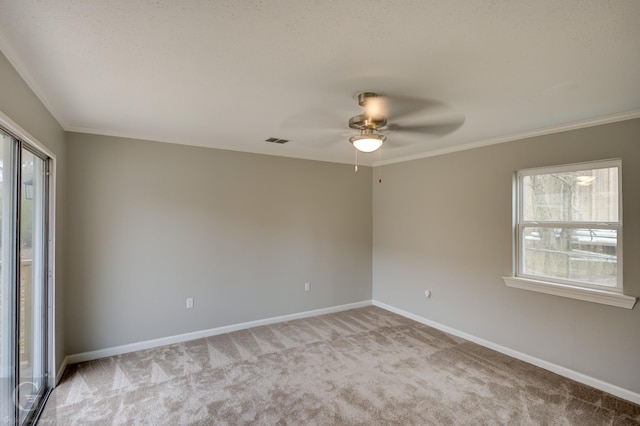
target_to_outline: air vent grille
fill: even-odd
[[[283,144],[288,142],[290,141],[286,139],[274,138],[273,137],[268,139],[267,139],[264,141],[272,143]]]

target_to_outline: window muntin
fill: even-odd
[[[535,169],[524,170],[517,172],[517,224],[516,228],[517,252],[516,276],[560,284],[622,292],[622,253],[621,163],[618,159],[599,162]]]

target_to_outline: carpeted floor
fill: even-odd
[[[180,425],[184,424],[215,425],[263,424],[268,425],[496,425],[640,425],[640,406],[621,400],[610,395],[376,307],[367,307],[327,315],[275,324],[69,366],[60,384],[53,392],[42,415],[40,424],[77,425],[106,424]]]

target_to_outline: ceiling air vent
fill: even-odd
[[[268,138],[270,139],[266,139],[266,142],[281,144],[283,144],[288,142],[290,141],[286,139],[272,138]]]

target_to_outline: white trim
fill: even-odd
[[[629,309],[633,308],[637,300],[636,297],[626,295],[616,292],[590,288],[573,286],[564,284],[554,283],[537,280],[518,277],[505,277],[503,279],[507,287],[516,288],[569,298],[598,303]]]
[[[0,112],[0,126],[4,127],[9,133],[16,138],[29,143],[34,146],[41,151],[50,158],[55,159],[56,155],[51,150],[41,143],[28,132],[25,130],[8,116],[1,111]]]
[[[475,336],[458,330],[409,312],[373,299],[372,303],[373,305],[421,323],[480,345],[552,372],[611,394],[640,405],[640,394],[578,372],[570,369],[550,362],[509,348]]]
[[[640,118],[640,109],[635,109],[629,111],[581,120],[524,132],[516,133],[499,137],[486,139],[455,146],[392,159],[374,162],[373,167],[405,162],[425,158],[447,154],[492,145],[515,141],[530,138],[584,128],[634,119]]]
[[[543,174],[562,173],[566,172],[587,171],[611,168],[618,168],[621,175],[620,171],[622,164],[622,158],[612,158],[610,159],[598,160],[576,163],[563,164],[530,168],[518,170],[516,171],[518,180],[519,179],[524,176],[529,176]]]
[[[56,374],[55,379],[55,383],[54,387],[57,386],[62,378],[68,364],[69,364],[67,355],[63,360],[61,365]]]
[[[47,276],[47,287],[48,317],[47,321],[48,325],[48,331],[50,338],[48,349],[51,353],[49,357],[49,371],[54,372],[56,367],[57,359],[56,351],[58,346],[56,335],[56,327],[57,323],[56,318],[57,311],[56,294],[56,220],[57,198],[57,159],[53,156],[49,156],[49,178],[48,182],[49,186],[49,199],[48,206],[49,221],[47,230],[49,239],[48,243]],[[54,380],[50,377],[50,385],[53,389],[57,384],[59,380],[57,374]]]
[[[386,160],[368,162],[366,154],[361,157],[362,166],[373,167],[399,163],[473,149],[481,147],[515,141],[540,136],[585,128],[600,125],[640,118],[640,109],[636,109],[619,113],[586,119],[544,128],[466,143],[448,148],[444,148]],[[314,155],[307,152],[275,152],[266,148],[262,150],[243,148],[232,146],[210,146],[192,142],[187,143],[178,142],[174,139],[148,134],[134,134],[127,132],[106,130],[77,126],[65,126],[59,121],[66,132],[71,132],[149,141],[193,146],[258,154],[271,155],[284,157],[345,164],[353,164],[345,159],[319,159]]]
[[[285,158],[289,158],[319,162],[327,162],[335,164],[344,164],[353,165],[353,161],[345,158],[338,159],[333,156],[330,158],[318,158],[317,152],[294,150],[296,151],[289,151],[281,150],[281,144],[267,144],[261,147],[249,147],[226,145],[218,144],[214,146],[208,145],[200,140],[181,141],[177,138],[166,137],[161,135],[146,134],[134,134],[130,132],[104,130],[73,126],[66,130],[67,132],[107,137],[112,137],[156,143],[165,143],[185,146],[235,152],[248,154],[273,156]],[[359,167],[372,167],[371,162],[366,160],[366,155],[371,155],[371,153],[359,156]]]
[[[73,364],[126,353],[158,347],[187,341],[236,331],[250,328],[282,322],[328,314],[373,305],[371,300],[364,301],[324,308],[247,322],[225,326],[161,338],[108,348],[92,351],[69,355],[65,359],[64,363]]]
[[[8,39],[2,30],[0,28],[0,49],[9,62],[16,70],[18,74],[59,124],[65,131],[68,126],[52,103],[41,88],[28,70],[28,69],[19,58],[19,55],[16,53]]]

